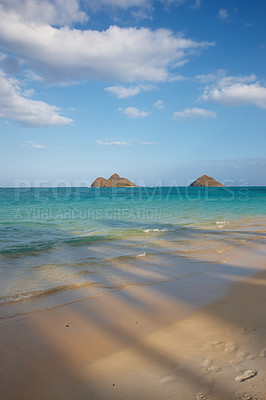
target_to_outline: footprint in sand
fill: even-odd
[[[174,376],[168,375],[170,376],[167,376],[163,378],[162,378],[161,382],[164,384],[169,384],[175,381],[176,381],[176,377]]]
[[[209,351],[213,349],[213,345],[211,343],[207,342],[208,343],[205,343],[201,349],[203,353],[204,352],[205,353],[207,351]]]
[[[236,400],[259,400],[255,397],[247,394],[248,393],[242,392],[236,392],[235,395]]]
[[[266,348],[263,348],[260,353],[260,357],[266,357]]]
[[[235,352],[238,348],[238,347],[235,343],[231,342],[227,342],[229,343],[225,343],[225,345],[224,352],[227,353],[231,353]]]
[[[201,360],[200,365],[201,366],[211,372],[220,372],[221,370],[221,368],[219,366],[213,365],[213,361],[206,358]]]
[[[244,362],[244,361],[254,359],[253,355],[250,355],[250,353],[242,352],[243,351],[238,351],[234,359],[232,359],[229,363],[236,366]]]
[[[213,372],[220,372],[222,369],[220,367],[213,365],[211,365],[208,369],[208,371]]]
[[[206,358],[205,358],[201,360],[200,365],[201,366],[205,368],[209,368],[211,366],[212,362],[213,361]]]
[[[200,393],[199,392],[196,396],[196,400],[207,400],[207,395]]]
[[[253,394],[253,395],[248,394],[245,392],[236,392],[235,395],[235,399],[238,400],[266,400],[264,397],[259,397]]]
[[[230,353],[235,352],[238,348],[238,346],[233,342],[214,341],[213,341],[211,344],[214,349],[222,351],[226,353]]]
[[[224,346],[225,342],[221,341],[212,341],[211,344],[213,348],[218,350],[223,349],[224,349]]]

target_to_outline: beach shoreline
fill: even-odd
[[[221,400],[256,399],[263,400],[266,396],[265,370],[266,366],[266,323],[265,319],[266,287],[265,243],[254,246],[235,249],[229,261],[194,277],[151,285],[134,286],[90,299],[50,309],[1,320],[0,340],[2,365],[1,382],[1,392],[5,400],[22,399],[32,400],[37,398],[41,400],[56,399],[163,399],[170,398],[184,400],[196,399]],[[242,382],[234,380],[246,370],[253,370],[256,375]]]

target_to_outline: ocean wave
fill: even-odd
[[[100,234],[96,235],[94,234],[91,234],[87,235],[83,235],[75,237],[72,237],[63,241],[66,244],[72,245],[87,244],[91,242],[103,241],[107,241],[114,240],[119,238],[119,235],[104,234]]]
[[[59,287],[48,288],[40,290],[32,291],[10,295],[5,297],[0,297],[0,305],[22,301],[49,295],[58,293],[67,290],[73,289],[84,286],[90,286],[96,283],[89,282],[86,282],[82,283],[72,284],[57,286]]]
[[[226,224],[227,226],[227,222],[225,221],[219,221],[219,220],[215,222],[218,228],[223,228]]]
[[[154,229],[144,229],[143,231],[144,233],[155,232],[165,232],[168,230],[166,229],[160,229],[156,228]]]
[[[137,254],[136,257],[145,257],[146,255],[146,253],[144,252]]]
[[[23,255],[24,257],[25,253],[34,253],[48,250],[56,244],[57,243],[39,243],[35,245],[23,245],[6,248],[0,250],[0,255],[6,256]]]
[[[27,244],[27,243],[16,244],[16,245],[3,246],[0,251],[0,255],[7,256],[23,256],[28,253],[34,253],[39,252],[46,251],[58,246],[66,245],[75,246],[87,244],[94,242],[109,241],[114,240],[119,238],[119,235],[110,235],[91,235],[77,236],[65,238],[60,238],[52,240],[42,241]]]

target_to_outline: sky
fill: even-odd
[[[137,184],[146,186],[169,185],[187,185],[205,173],[228,185],[266,185],[266,30],[265,26],[266,0],[14,0],[0,0],[0,157],[1,169],[0,186],[87,186],[98,176],[108,178],[114,173],[132,180]]]

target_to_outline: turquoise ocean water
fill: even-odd
[[[266,187],[204,188],[171,187],[148,188],[38,188],[0,189],[0,316],[4,317],[23,312],[30,301],[33,310],[48,305],[51,298],[58,304],[84,297],[94,296],[106,291],[137,284],[151,284],[158,281],[170,280],[190,273],[191,263],[186,261],[193,260],[193,272],[200,267],[202,259],[223,262],[228,249],[265,240],[266,234]]]

